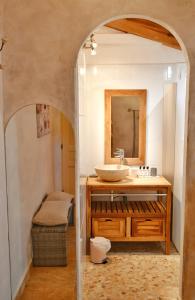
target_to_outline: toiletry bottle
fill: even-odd
[[[151,170],[151,176],[157,176],[157,168],[156,167],[152,167]]]
[[[143,173],[142,171],[143,176],[146,176],[146,169],[144,165],[143,168]]]
[[[139,166],[138,175],[139,178],[142,174],[142,166]]]
[[[149,166],[146,167],[147,171],[147,176],[151,175],[150,174]]]

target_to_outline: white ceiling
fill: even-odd
[[[139,64],[175,63],[185,62],[185,60],[182,51],[165,46],[157,42],[133,35],[120,32],[106,27],[102,27],[102,28],[95,32],[95,39],[98,44],[97,51],[97,55],[91,57],[90,50],[86,49],[84,50],[86,57],[86,63],[89,64]]]

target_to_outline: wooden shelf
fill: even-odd
[[[91,216],[96,218],[107,217],[113,217],[111,218],[118,217],[145,217],[143,218],[152,217],[165,217],[166,213],[166,211],[163,202],[159,200],[157,201],[127,201],[129,202],[121,201],[92,201],[91,204]]]
[[[165,253],[170,254],[170,236],[171,214],[171,185],[164,177],[146,178],[148,179],[127,177],[126,179],[119,182],[104,182],[97,178],[88,178],[87,183],[86,209],[87,217],[86,221],[87,229],[87,237],[86,241],[87,251],[89,254],[90,244],[90,237],[95,236],[104,236],[108,238],[112,241],[122,241],[126,242],[141,241],[165,241]],[[117,193],[131,194],[134,199],[138,200],[132,195],[139,194],[143,194],[143,201],[104,201],[111,198],[101,198],[114,192]],[[156,197],[156,202],[152,196],[151,201],[144,200],[144,196],[149,193],[155,193]],[[95,194],[102,194],[101,197],[98,195],[100,199],[93,197],[98,197]],[[166,195],[163,200],[162,194]]]

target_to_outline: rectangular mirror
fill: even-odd
[[[125,161],[128,165],[143,165],[145,162],[146,136],[146,98],[147,90],[105,90],[105,163],[119,163],[119,159],[115,158],[115,154],[117,148],[124,149]]]

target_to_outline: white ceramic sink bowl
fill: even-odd
[[[125,165],[116,165],[107,164],[97,167],[95,167],[96,174],[103,180],[106,181],[119,181],[123,179],[127,176],[129,175],[129,167]]]

